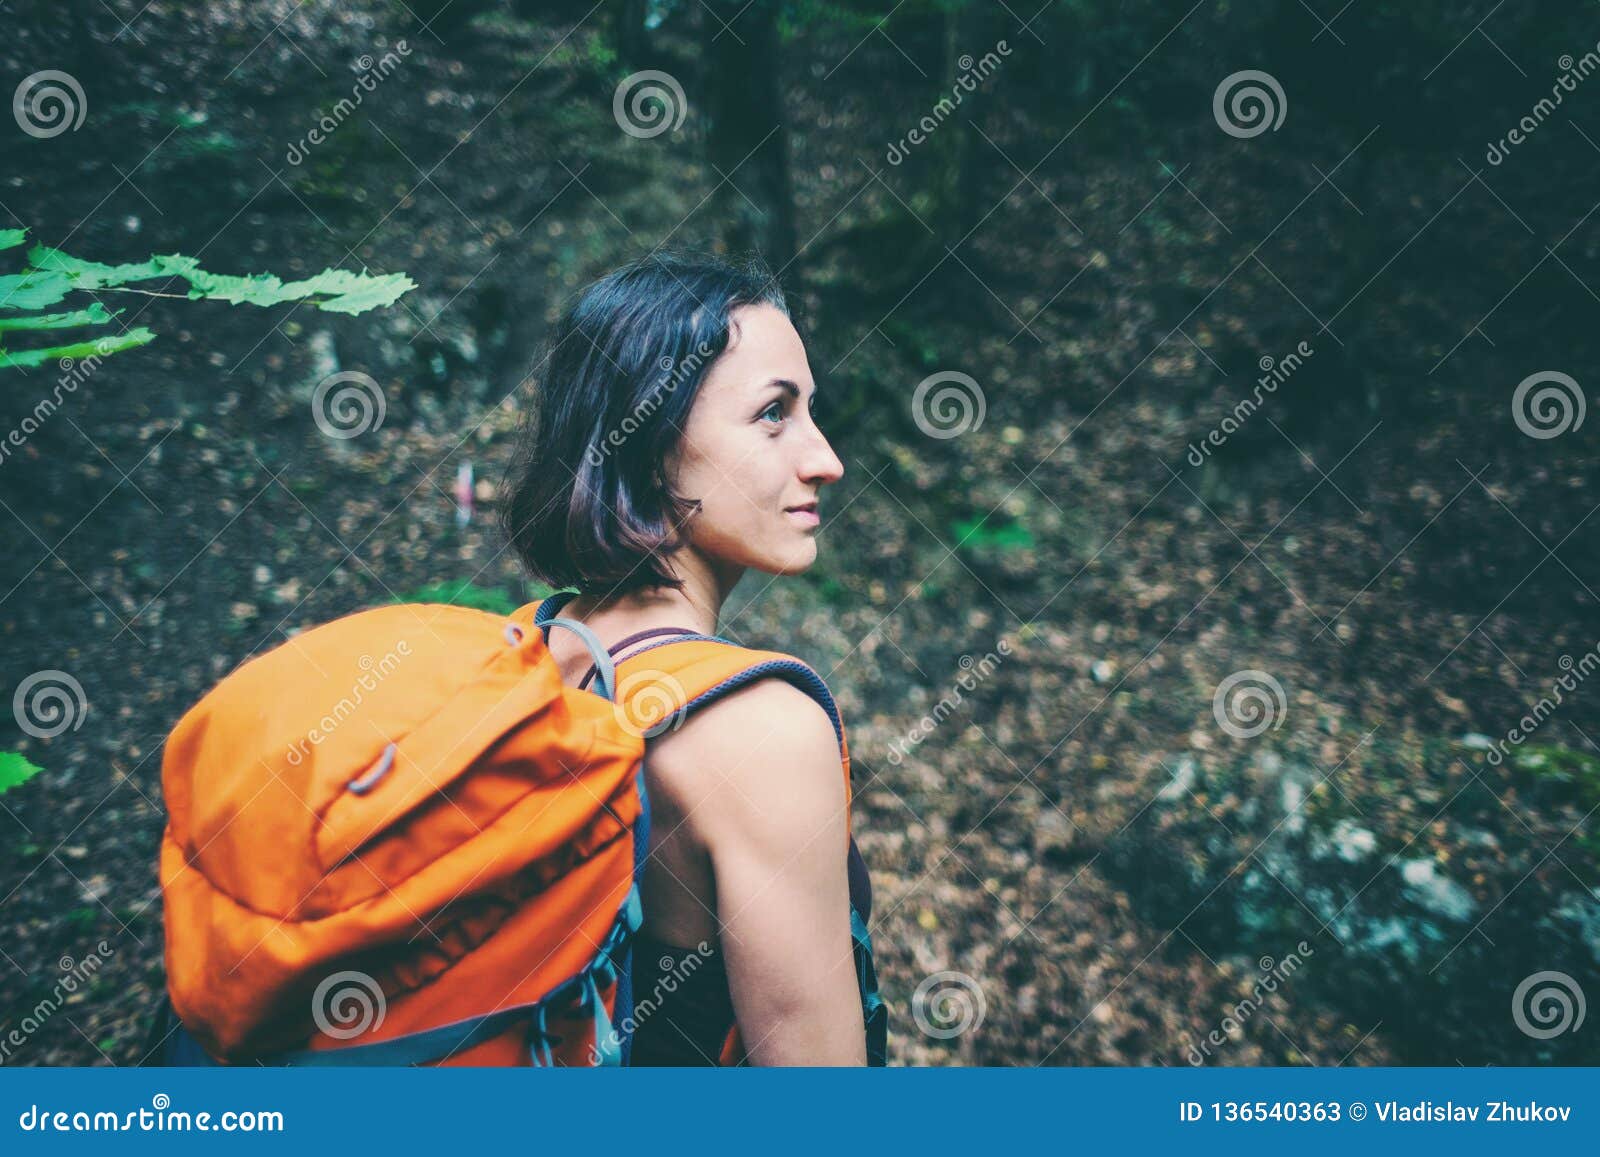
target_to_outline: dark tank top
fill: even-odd
[[[641,931],[635,938],[632,957],[632,989],[635,1003],[631,1066],[714,1066],[735,1019],[724,960],[718,946],[710,945],[707,951],[666,944]],[[869,875],[853,837],[849,840],[848,859],[850,901],[865,922],[870,918],[872,895]]]

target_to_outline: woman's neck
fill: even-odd
[[[617,595],[579,594],[563,610],[563,615],[578,619],[604,637],[630,634],[655,627],[668,626],[686,627],[708,635],[715,635],[722,605],[743,574],[744,568],[719,565],[698,555],[691,547],[678,550],[668,563],[674,574],[684,582],[682,588],[660,587],[646,588]]]

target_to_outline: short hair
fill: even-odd
[[[682,525],[699,509],[699,502],[674,493],[666,476],[666,460],[679,443],[688,414],[709,368],[729,345],[734,309],[764,303],[790,314],[778,281],[757,257],[731,261],[699,253],[659,252],[634,261],[590,284],[567,306],[548,339],[545,366],[507,482],[501,524],[516,552],[533,576],[554,586],[620,593],[657,586],[681,587],[662,557],[680,546]]]

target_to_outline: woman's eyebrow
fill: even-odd
[[[780,388],[791,397],[796,399],[800,398],[801,390],[798,384],[789,379],[775,378],[762,383],[761,389],[776,386]],[[815,385],[812,390],[813,395],[816,391]]]

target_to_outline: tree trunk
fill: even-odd
[[[621,65],[631,72],[646,67],[645,62],[648,49],[648,38],[645,26],[647,0],[619,0],[613,10],[612,36]]]
[[[984,157],[999,158],[992,148],[979,137],[974,122],[975,105],[979,98],[978,90],[971,93],[962,92],[962,101],[945,127],[939,186],[939,220],[936,224],[945,243],[953,246],[970,232],[987,206],[979,206]],[[975,61],[989,51],[987,8],[980,3],[969,3],[945,15],[945,41],[940,81],[934,100],[952,95],[960,78],[971,69],[962,67],[961,60]]]
[[[778,271],[795,257],[795,227],[788,159],[788,128],[782,101],[776,10],[774,0],[711,0],[702,14],[709,158],[716,170],[711,179],[721,182],[713,198],[722,227],[722,239],[731,251],[756,250]]]

